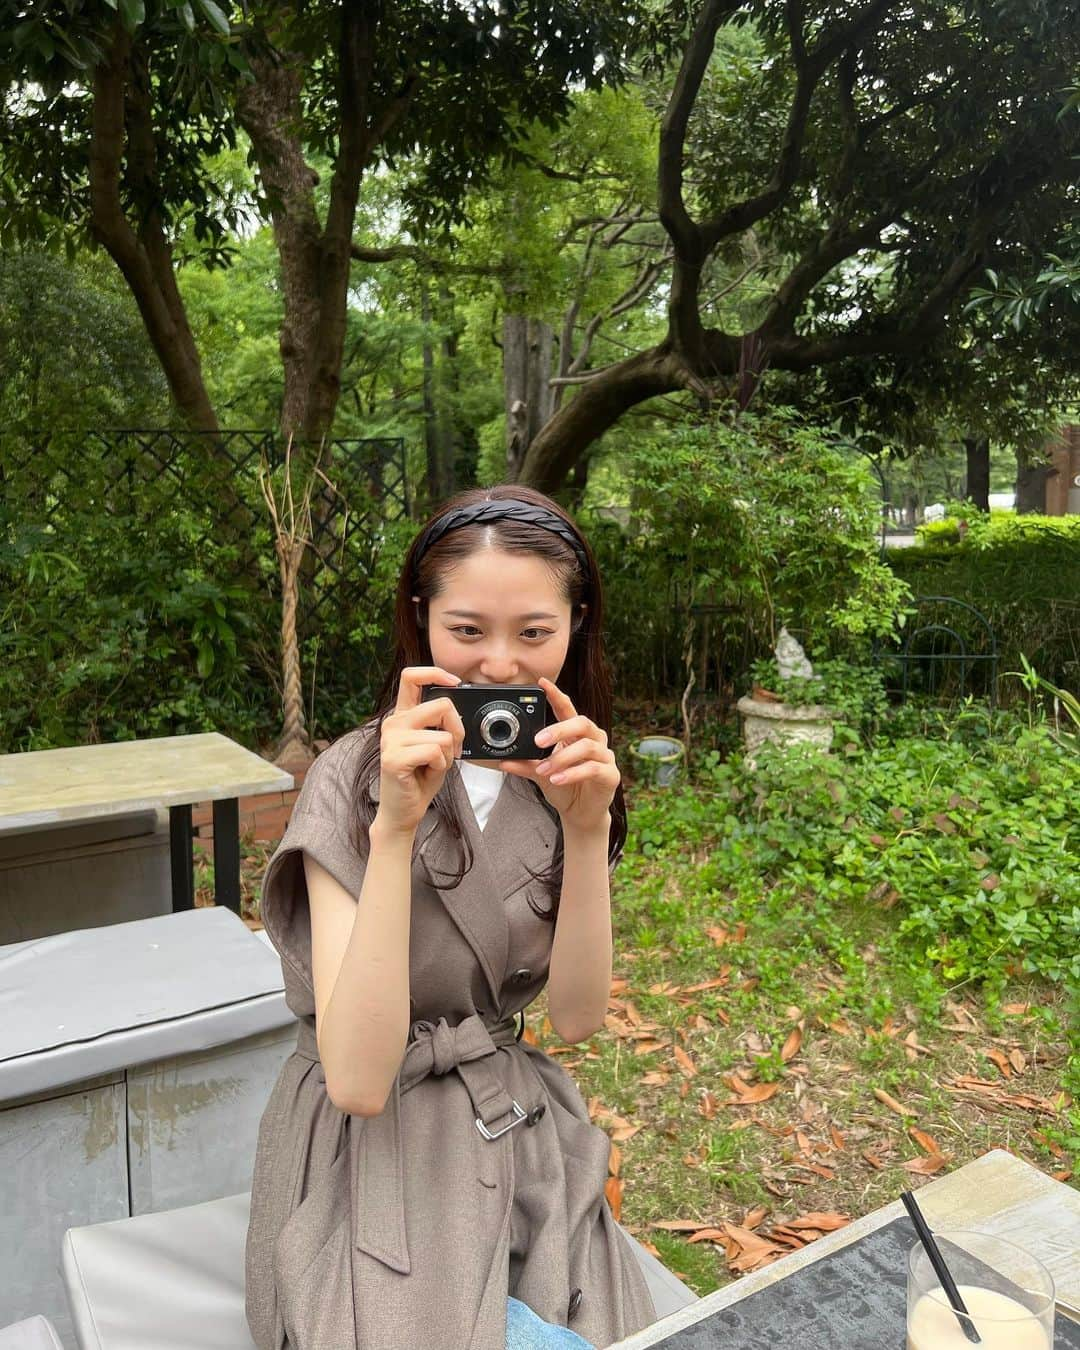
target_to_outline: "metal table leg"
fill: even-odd
[[[169,807],[170,827],[170,851],[172,883],[173,912],[194,909],[194,899],[192,807],[188,804]]]
[[[239,915],[241,911],[239,821],[239,803],[237,798],[217,800],[213,802],[214,871],[216,903],[229,908]]]

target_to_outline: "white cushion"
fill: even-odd
[[[53,1326],[45,1317],[38,1315],[0,1329],[0,1350],[63,1350],[62,1344]]]
[[[203,1050],[288,1025],[295,1019],[285,1004],[280,962],[275,953],[252,935],[240,918],[227,908],[216,906],[66,933],[0,947],[0,1102],[53,1089],[130,1066]]]
[[[244,1254],[249,1206],[247,1193],[181,1209],[69,1230],[63,1242],[62,1271],[80,1350],[229,1350],[254,1350],[244,1314]],[[631,1239],[661,1317],[696,1300],[696,1296],[657,1260]]]

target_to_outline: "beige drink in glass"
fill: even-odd
[[[1053,1350],[1054,1288],[1052,1277],[1041,1262],[1014,1244],[979,1233],[947,1232],[934,1235],[980,1338],[982,1350]],[[907,1292],[907,1350],[968,1350],[972,1346],[920,1243],[916,1243],[909,1253]]]

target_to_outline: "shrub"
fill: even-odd
[[[609,635],[619,679],[650,688],[682,686],[690,662],[716,672],[719,685],[733,685],[754,658],[770,648],[782,623],[795,633],[815,658],[864,652],[871,638],[892,633],[908,594],[907,587],[880,561],[876,538],[879,509],[874,485],[865,463],[854,460],[837,439],[786,409],[678,429],[642,442],[631,451],[626,470],[630,481],[632,524],[628,533],[606,522],[588,522],[610,597]]]
[[[1075,579],[1080,576],[1080,517],[1050,517],[994,513],[989,516],[973,513],[965,538],[957,545],[927,544],[921,547],[888,550],[887,561],[894,574],[907,582],[916,595],[950,596],[973,606],[986,617],[995,635],[999,653],[998,697],[1005,702],[1019,697],[1019,686],[1000,677],[1019,666],[1022,653],[1049,681],[1068,690],[1080,688],[1080,600]]]

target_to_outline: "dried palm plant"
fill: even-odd
[[[281,641],[283,729],[275,751],[277,763],[310,763],[315,756],[304,714],[301,665],[297,629],[301,565],[305,549],[312,544],[311,500],[318,478],[334,491],[333,486],[315,460],[305,480],[298,510],[293,494],[293,447],[291,437],[285,451],[284,480],[279,499],[275,493],[270,466],[264,454],[259,472],[259,484],[273,523],[282,595]]]

